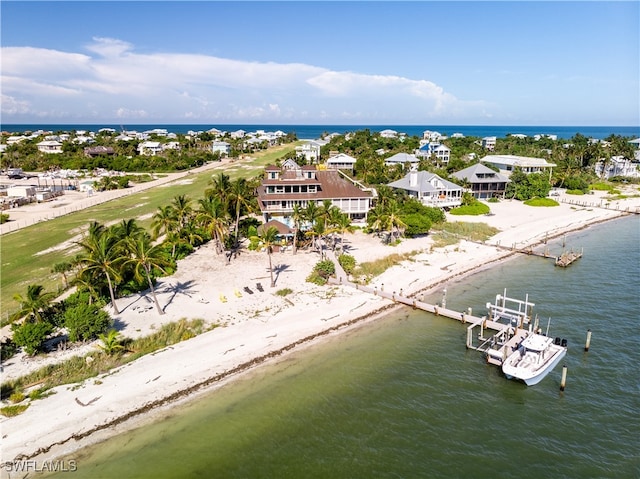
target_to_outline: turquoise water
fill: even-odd
[[[484,305],[507,287],[510,297],[523,297],[527,292],[544,327],[551,316],[551,335],[568,338],[570,348],[565,361],[569,369],[566,391],[559,392],[560,367],[534,388],[504,379],[496,367],[486,365],[478,352],[465,350],[466,328],[455,321],[406,308],[343,335],[291,354],[282,363],[259,367],[245,377],[188,405],[175,408],[165,419],[74,454],[78,467],[73,478],[370,478],[458,477],[489,478],[533,477],[550,478],[639,478],[640,399],[639,348],[640,220],[636,217],[601,224],[568,237],[568,246],[586,250],[583,258],[567,269],[555,268],[550,260],[525,256],[447,286],[447,306],[455,310],[473,307],[475,313],[484,314]],[[590,352],[583,350],[588,327],[593,333]],[[439,301],[442,293],[437,291],[432,299]]]

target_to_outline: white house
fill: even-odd
[[[482,147],[487,150],[492,151],[495,149],[497,138],[494,136],[488,136],[490,137],[486,137],[482,138],[481,143]]]
[[[556,164],[547,162],[544,158],[539,158],[527,157],[511,155],[489,155],[482,158],[481,162],[493,165],[499,169],[501,174],[502,173],[509,176],[515,168],[519,168],[525,173],[548,173],[551,177],[552,169]]]
[[[633,177],[634,178],[640,177],[640,170],[638,169],[639,165],[637,162],[628,160],[622,156],[612,156],[609,161],[605,163],[602,159],[595,164],[595,171],[598,176],[604,179],[608,179],[617,176]]]
[[[327,169],[332,170],[348,170],[353,171],[357,160],[353,157],[344,153],[339,153],[332,156],[326,161]]]
[[[448,164],[450,159],[451,149],[445,145],[435,142],[429,142],[420,147],[416,152],[416,156],[426,157],[429,158],[434,155],[438,164],[444,165]]]
[[[385,165],[389,166],[396,165],[400,165],[404,167],[405,164],[409,163],[411,167],[417,167],[419,160],[414,154],[404,153],[400,152],[390,157],[385,159]]]
[[[227,142],[221,141],[213,141],[212,144],[212,153],[219,152],[221,156],[229,156],[231,152],[231,144]]]
[[[443,135],[440,133],[436,131],[425,130],[423,133],[423,139],[427,141],[428,142],[438,143],[443,139]]]
[[[323,145],[327,143],[327,142],[319,140],[310,140],[302,145],[295,148],[296,152],[296,156],[303,158],[307,164],[314,164],[319,162],[320,158],[320,150]]]
[[[427,206],[445,208],[450,208],[462,205],[462,200],[463,188],[430,172],[412,170],[403,178],[387,185],[392,188],[406,191],[408,195],[416,198],[423,204]]]
[[[380,131],[380,133],[379,133],[382,138],[397,138],[398,136],[398,132],[394,130],[388,129],[387,129]]]
[[[62,153],[62,143],[58,141],[54,140],[45,140],[38,143],[37,147],[39,151],[44,153],[53,154]]]
[[[161,143],[156,141],[144,141],[138,145],[138,151],[140,155],[150,156],[154,156],[159,153],[163,151]]]
[[[639,138],[629,141],[633,146],[634,144],[635,150],[634,157],[636,161],[640,161],[640,138]]]

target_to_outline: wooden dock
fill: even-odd
[[[390,291],[380,288],[357,284],[343,279],[339,280],[330,277],[329,283],[349,286],[361,291],[392,300],[397,303],[402,304],[434,314],[459,321],[463,324],[468,324],[466,345],[467,349],[474,349],[484,353],[489,364],[501,365],[511,351],[515,350],[526,335],[528,329],[532,328],[530,312],[534,304],[529,302],[527,297],[524,302],[506,297],[506,290],[504,295],[497,295],[495,304],[490,305],[488,317],[473,316],[471,307],[465,312],[455,311],[447,308],[443,305],[432,304],[404,295],[402,287],[397,291]],[[535,323],[534,329],[538,328],[537,317]],[[491,331],[487,337],[484,336],[487,330]],[[446,303],[446,291],[442,303]],[[518,309],[510,306],[515,303]],[[477,336],[473,333],[478,329]],[[506,324],[500,320],[510,322]]]
[[[570,265],[574,262],[581,258],[583,254],[582,251],[579,253],[572,251],[564,251],[560,256],[556,257],[555,262],[555,266],[566,267]]]

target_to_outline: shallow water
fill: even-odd
[[[550,335],[568,338],[570,348],[564,362],[569,370],[566,391],[559,392],[560,367],[533,388],[504,378],[496,367],[486,365],[480,353],[465,350],[466,328],[455,321],[406,308],[357,329],[291,354],[281,363],[261,366],[247,376],[185,406],[176,407],[170,417],[74,454],[78,467],[73,478],[152,478],[223,477],[227,478],[486,477],[639,478],[640,397],[639,350],[640,221],[637,216],[598,225],[568,237],[567,247],[584,248],[584,257],[567,269],[555,268],[551,260],[523,256],[447,286],[447,308],[462,310],[472,306],[475,314],[485,314],[485,304],[506,288],[509,296],[522,299],[527,292],[544,327],[551,316]],[[593,332],[590,352],[585,353],[583,348],[588,328]],[[443,294],[439,290],[430,298],[439,303]],[[550,251],[561,251],[561,244],[553,243]]]

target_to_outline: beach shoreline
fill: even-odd
[[[245,252],[228,266],[206,246],[181,262],[175,275],[160,279],[159,298],[166,307],[166,314],[149,321],[150,312],[140,314],[131,308],[145,299],[144,294],[117,300],[123,312],[117,318],[123,325],[122,331],[125,336],[145,335],[154,330],[160,317],[163,322],[202,317],[223,326],[141,358],[106,374],[83,382],[79,387],[60,386],[52,396],[34,402],[23,415],[0,419],[3,440],[2,463],[17,460],[45,461],[80,453],[80,449],[169,415],[172,408],[202,396],[256,371],[258,365],[271,364],[286,358],[290,353],[363,327],[394,309],[407,307],[343,285],[320,287],[304,281],[319,256],[311,252],[276,254],[278,267],[277,289],[290,288],[295,292],[286,298],[274,295],[266,280],[264,293],[256,290],[255,285],[269,276],[264,253]],[[451,221],[481,221],[497,227],[501,231],[484,244],[462,241],[455,245],[434,249],[430,237],[403,240],[397,247],[383,246],[378,239],[359,233],[347,238],[347,251],[360,263],[395,253],[412,253],[412,260],[403,261],[372,280],[368,286],[404,288],[405,296],[432,293],[441,287],[502,263],[518,254],[499,245],[534,246],[599,223],[624,216],[625,212],[596,208],[579,208],[566,204],[551,208],[531,208],[516,202],[505,201],[491,206],[494,216],[474,218],[447,218]],[[640,204],[637,197],[623,203],[636,209]],[[179,285],[188,283],[190,289],[180,290]]]

